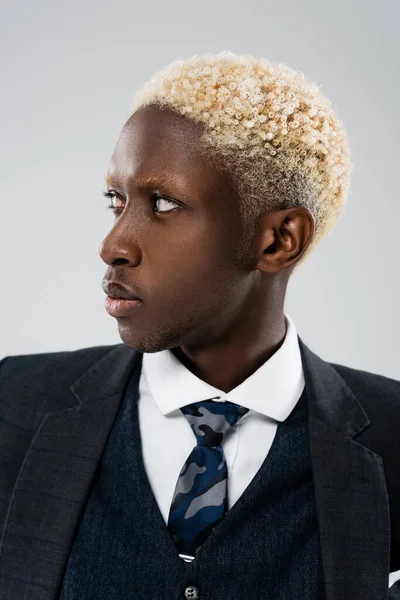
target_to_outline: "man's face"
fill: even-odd
[[[142,352],[154,352],[178,346],[196,346],[211,345],[222,340],[225,333],[239,317],[241,308],[250,289],[250,273],[236,260],[238,243],[241,231],[238,198],[230,186],[226,176],[217,170],[197,148],[203,125],[194,123],[171,111],[163,111],[153,106],[146,106],[134,113],[123,127],[110,162],[107,176],[108,190],[114,194],[113,205],[117,207],[112,228],[102,243],[99,251],[101,257],[108,267],[105,277],[107,281],[117,282],[131,290],[141,301],[124,316],[117,316],[120,337],[124,343]]]

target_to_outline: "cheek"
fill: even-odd
[[[188,302],[196,302],[196,298],[200,296],[206,297],[211,294],[225,293],[230,282],[238,276],[232,255],[232,238],[220,230],[221,224],[205,219],[194,226],[187,222],[181,224],[180,233],[170,230],[168,234],[163,236],[163,240],[158,239],[158,243],[147,249],[143,266],[143,273],[149,285],[143,287],[151,290],[154,297],[168,299],[177,302],[180,297],[186,298]]]
[[[223,283],[226,279],[226,264],[216,252],[212,252],[210,248],[199,244],[183,249],[178,253],[165,253],[161,262],[157,263],[157,268],[154,274],[152,289],[157,296],[170,299],[176,302],[182,297],[188,302],[196,302],[199,296],[205,297],[209,294],[215,294],[218,289],[225,287]]]

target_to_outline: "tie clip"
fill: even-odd
[[[183,554],[179,554],[180,557],[186,562],[191,562],[193,561],[195,557],[190,555]]]

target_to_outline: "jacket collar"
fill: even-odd
[[[370,423],[369,419],[355,396],[344,380],[332,366],[323,360],[310,350],[298,336],[309,403],[309,412],[316,418],[327,423],[336,431],[348,437],[353,437],[367,427]],[[91,367],[75,382],[69,387],[72,393],[81,405],[103,401],[111,396],[122,394],[132,369],[142,358],[143,354],[124,344],[118,344]]]

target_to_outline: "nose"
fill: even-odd
[[[127,263],[129,265],[136,266],[140,260],[140,255],[138,245],[116,230],[112,229],[102,242],[98,250],[101,258],[107,265],[111,265]]]

